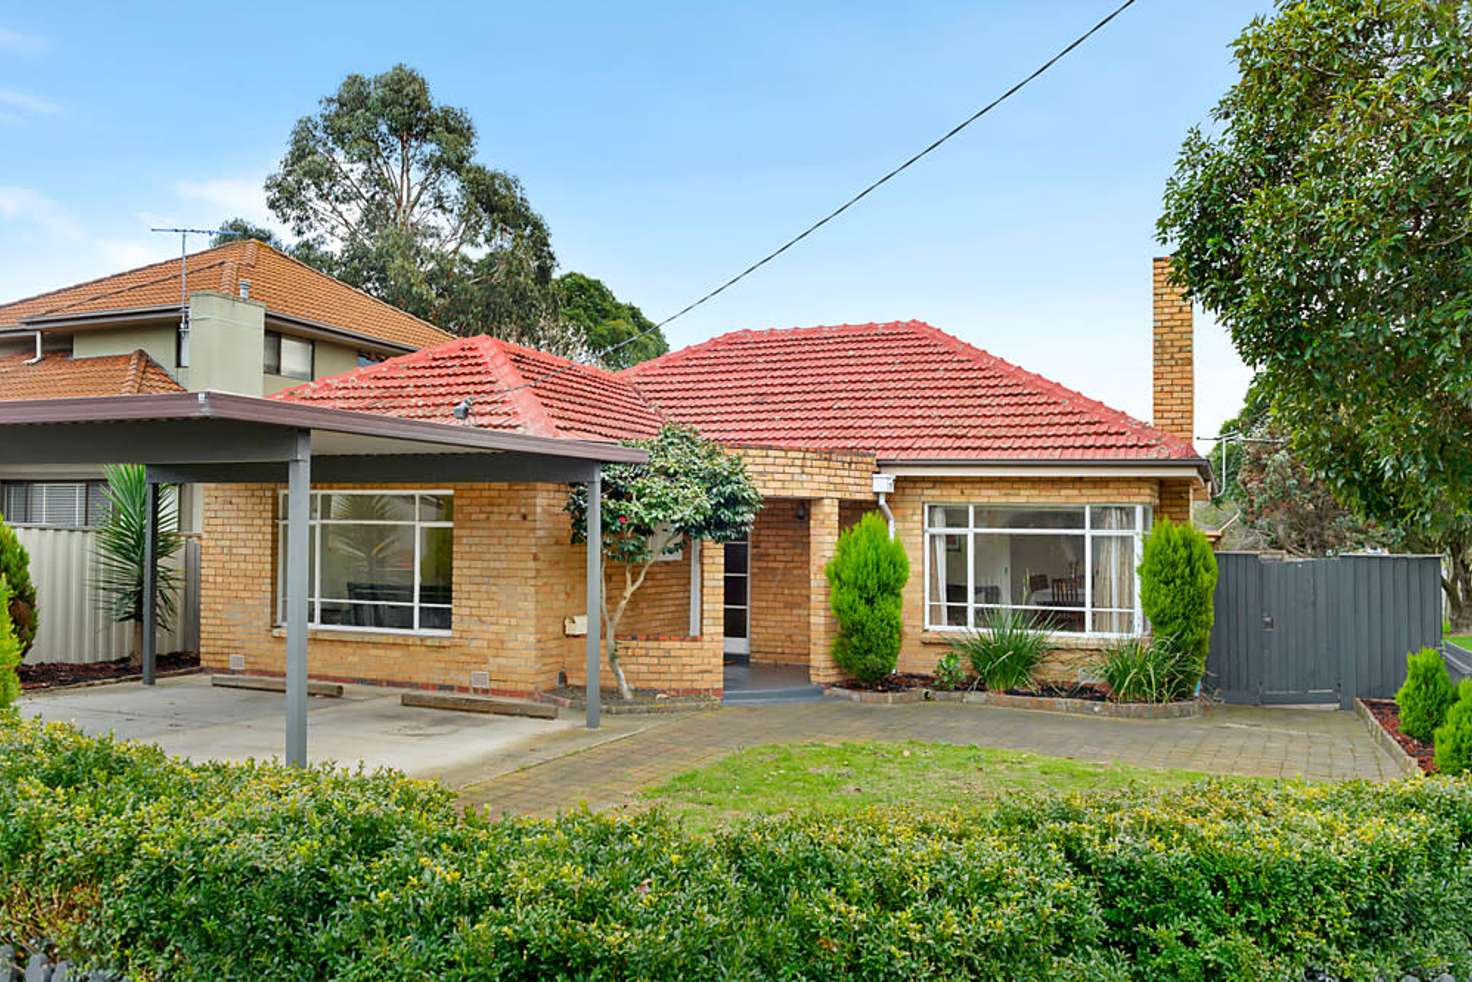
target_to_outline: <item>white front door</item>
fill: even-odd
[[[748,656],[750,651],[749,640],[749,541],[727,543],[724,548],[724,652],[728,655]]]

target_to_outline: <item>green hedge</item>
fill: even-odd
[[[1014,801],[996,809],[921,815],[877,812],[857,820],[783,819],[746,823],[711,836],[688,835],[664,816],[612,817],[578,814],[552,821],[487,821],[460,816],[445,790],[387,775],[358,776],[257,764],[188,766],[151,749],[84,737],[62,725],[0,724],[0,943],[49,935],[64,954],[147,978],[195,979],[266,978],[760,978],[1235,979],[1300,977],[1306,964],[1349,978],[1472,968],[1472,782],[1434,778],[1384,786],[1201,785],[1182,791]]]

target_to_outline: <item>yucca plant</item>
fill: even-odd
[[[1047,633],[1038,628],[1030,613],[1000,607],[989,614],[982,629],[952,642],[953,651],[970,662],[974,672],[991,691],[1032,688],[1034,672],[1048,649]]]
[[[1192,695],[1200,678],[1196,670],[1197,660],[1169,639],[1156,637],[1153,642],[1137,638],[1128,638],[1117,642],[1105,650],[1098,672],[1118,702],[1165,703],[1187,698]]]
[[[145,528],[147,497],[146,471],[142,465],[109,465],[105,470],[108,514],[97,535],[93,587],[103,612],[115,622],[134,624],[130,660],[136,666],[142,663],[143,585],[145,565]],[[183,537],[178,533],[174,488],[160,485],[156,526],[154,565],[157,588],[156,623],[160,629],[169,630],[177,615],[178,574],[173,567],[164,563],[182,547]]]

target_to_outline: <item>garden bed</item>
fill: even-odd
[[[141,678],[140,670],[130,664],[129,659],[124,658],[111,661],[79,664],[59,663],[21,664],[17,670],[22,689],[27,691],[63,687],[88,685],[135,680]],[[157,675],[161,677],[192,673],[200,668],[198,653],[178,652],[158,655],[156,661]]]
[[[860,703],[887,705],[927,701],[965,702],[1006,708],[1123,718],[1148,719],[1199,717],[1204,711],[1204,701],[1194,699],[1168,703],[1130,703],[1114,701],[1104,687],[1094,683],[1041,682],[1032,690],[1014,689],[996,692],[982,688],[977,680],[969,679],[956,689],[938,688],[934,676],[912,673],[897,673],[869,687],[851,681],[825,688],[824,696]]]
[[[1434,748],[1432,744],[1417,740],[1401,732],[1399,726],[1399,710],[1395,701],[1390,699],[1361,699],[1356,699],[1356,712],[1365,722],[1378,743],[1399,762],[1407,776],[1435,773]]]

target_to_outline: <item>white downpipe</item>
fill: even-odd
[[[38,330],[34,334],[35,346],[35,355],[30,359],[22,363],[25,365],[33,365],[38,363],[42,360],[43,354],[43,346],[42,333]]]
[[[879,510],[883,513],[887,521],[890,540],[893,540],[895,536],[895,519],[886,499],[886,493],[880,491],[877,496]]]

